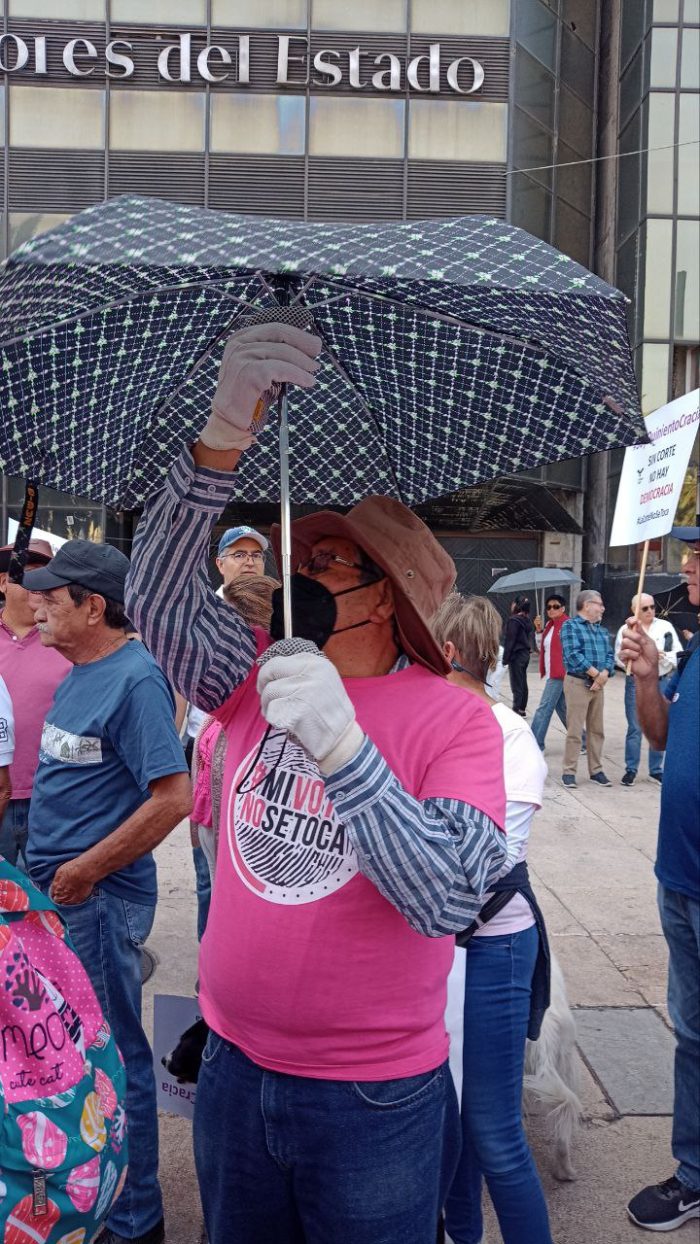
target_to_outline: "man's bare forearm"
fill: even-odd
[[[660,692],[658,678],[643,678],[635,677],[636,709],[640,726],[651,747],[658,751],[664,751],[666,747],[668,728],[669,703]]]
[[[172,776],[168,784],[169,790],[162,792],[156,792],[116,829],[104,839],[90,848],[79,857],[81,868],[95,885],[105,877],[126,867],[155,848],[182,819],[189,815],[192,806],[191,785],[188,777],[185,773]]]

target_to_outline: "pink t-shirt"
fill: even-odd
[[[227,741],[220,840],[213,897],[200,960],[200,1004],[207,1023],[261,1066],[289,1074],[335,1079],[390,1079],[429,1071],[447,1058],[448,1045],[444,1022],[446,982],[453,956],[454,938],[419,935],[359,870],[358,859],[330,801],[315,762],[284,733],[272,731],[261,748],[266,725],[260,713],[255,670],[216,714],[225,726]],[[503,825],[502,734],[487,704],[416,665],[380,678],[345,679],[361,727],[371,737],[406,790],[418,799],[457,798],[476,806]]]
[[[211,785],[211,774],[213,752],[216,741],[222,728],[220,722],[213,720],[200,731],[195,744],[195,757],[196,763],[192,810],[190,816],[192,821],[205,828],[213,828],[213,815]]]
[[[55,650],[42,645],[38,630],[33,629],[22,639],[0,620],[0,675],[4,678],[13,703],[15,726],[15,752],[11,769],[12,799],[27,799],[31,797],[34,775],[38,762],[39,748],[43,724],[58,685],[72,668],[72,664]]]

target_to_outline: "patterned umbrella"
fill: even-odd
[[[94,207],[16,251],[0,274],[0,469],[120,508],[136,507],[162,480],[185,439],[195,437],[205,422],[225,341],[241,316],[289,302],[309,307],[324,342],[323,363],[314,392],[291,391],[290,407],[292,499],[343,506],[372,491],[399,497],[411,506],[497,476],[645,440],[627,339],[624,296],[549,246],[502,221],[481,217],[396,224],[345,226],[231,215],[154,200],[125,198]],[[240,493],[250,502],[275,500],[280,494],[275,439],[269,432],[245,458],[239,473]]]

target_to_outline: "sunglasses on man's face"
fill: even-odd
[[[655,605],[650,605],[648,606],[642,606],[639,612],[655,612]]]
[[[546,605],[546,610],[549,611],[555,610],[558,611],[564,607],[559,603],[552,603]]]

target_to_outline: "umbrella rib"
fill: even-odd
[[[132,294],[122,299],[84,310],[62,320],[50,323],[30,331],[0,342],[0,350],[31,340],[42,335],[46,332],[68,327],[94,315],[132,306],[136,298],[156,297],[178,291],[204,289],[231,280],[231,275],[225,278],[183,283],[141,291],[138,295]],[[238,304],[244,309],[256,310],[255,304],[226,291],[222,291],[225,298]]]
[[[350,377],[329,346],[324,338],[324,347],[334,368],[344,381],[349,385],[366,415],[374,427],[378,439],[383,445],[383,440],[379,424],[374,414]],[[403,501],[403,496],[400,484],[389,455],[385,450],[385,459],[395,486],[398,499]]]
[[[404,310],[408,308],[421,316],[453,326],[469,329],[486,336],[521,346],[531,347],[535,345],[542,349],[546,348],[531,340],[522,339],[512,335],[495,331],[474,323],[441,312],[430,310],[412,302],[403,302],[393,299],[387,295],[379,294],[355,287],[347,289],[333,298],[325,299],[321,302],[309,304],[309,309],[313,311],[317,307],[322,307],[346,298],[355,297],[365,298],[372,301],[385,302],[394,307],[398,307]]]

